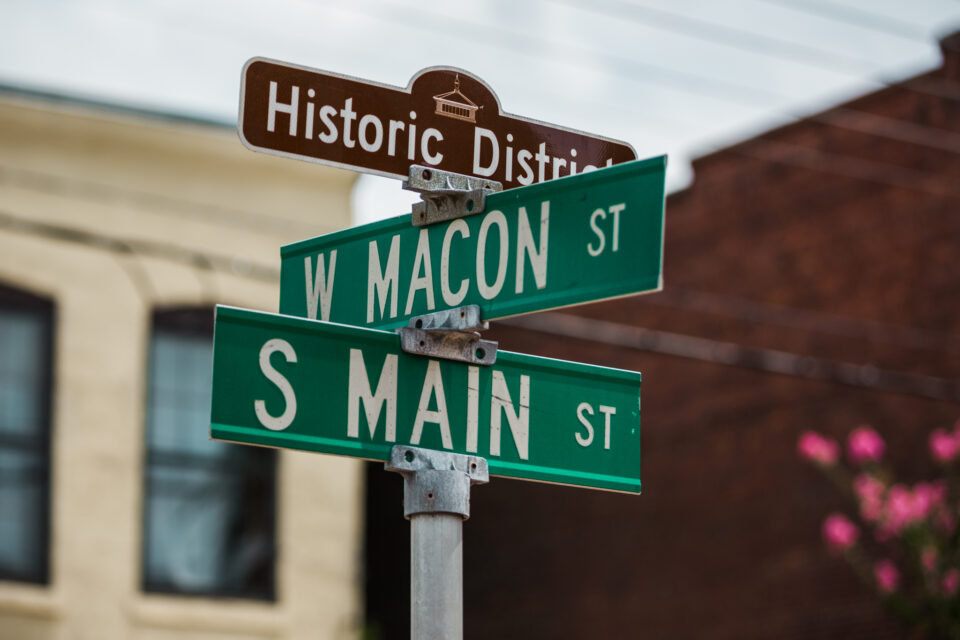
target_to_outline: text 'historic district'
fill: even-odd
[[[416,164],[499,181],[506,189],[582,173],[636,159],[636,154],[630,144],[501,113],[499,101],[488,85],[461,69],[433,68],[420,71],[405,89],[255,57],[243,69],[239,129],[241,140],[251,149],[405,179],[409,165]]]

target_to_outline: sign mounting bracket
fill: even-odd
[[[385,470],[401,473],[405,481],[404,514],[408,519],[421,513],[454,513],[464,520],[468,519],[470,514],[470,486],[474,484],[485,484],[489,482],[488,464],[486,459],[480,456],[433,450],[403,445],[395,445],[391,450],[390,460],[384,463]]]
[[[407,327],[397,329],[401,339],[401,349],[408,353],[488,366],[495,363],[498,345],[497,341],[483,340],[478,331],[489,327],[489,323],[481,321],[479,305],[468,305],[448,310],[444,310],[411,318]]]
[[[441,330],[469,332],[489,329],[489,323],[481,321],[481,311],[479,305],[467,305],[447,310],[443,310],[413,317],[409,321],[409,327],[426,330]]]
[[[412,224],[419,227],[480,213],[485,210],[485,196],[504,190],[500,182],[451,172],[421,165],[410,165],[408,173],[408,179],[403,182],[403,189],[420,193],[422,201],[414,203],[412,211]]]

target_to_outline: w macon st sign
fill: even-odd
[[[405,89],[256,57],[243,68],[239,132],[242,140],[250,149],[392,177],[407,178],[409,165],[417,164],[498,181],[507,189],[578,174],[636,159],[636,153],[629,144],[502,113],[498,98],[483,81],[459,69],[434,67],[419,72]]]
[[[662,287],[663,219],[666,157],[624,163],[582,174],[488,195],[485,212],[420,228],[412,226],[410,214],[294,243],[281,248],[280,312],[284,314],[354,325],[391,329],[406,324],[410,317],[467,305],[479,305],[484,321],[658,290]]]

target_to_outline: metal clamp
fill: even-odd
[[[479,305],[467,305],[452,309],[439,311],[410,318],[408,325],[413,328],[427,330],[462,331],[476,331],[488,329],[490,323],[481,321],[481,311]]]
[[[474,484],[484,484],[490,481],[487,460],[482,457],[425,449],[403,445],[396,445],[392,448],[390,460],[384,464],[386,470],[400,473],[404,478],[404,514],[406,518],[423,513],[453,513],[468,519],[470,512],[470,487]]]
[[[482,339],[476,330],[488,328],[488,323],[481,321],[479,306],[472,305],[410,318],[409,326],[397,329],[401,339],[401,349],[408,353],[470,363],[480,365],[490,365],[495,364],[498,342]]]
[[[486,203],[485,199],[487,195],[504,190],[500,182],[459,174],[421,165],[410,165],[408,179],[403,182],[403,189],[420,193],[422,201],[414,204],[412,211],[412,225],[422,226],[484,212]]]

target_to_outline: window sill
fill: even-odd
[[[17,615],[43,619],[58,619],[61,615],[63,606],[60,596],[53,591],[49,585],[38,585],[10,582],[0,582],[0,613]]]
[[[203,597],[142,594],[128,602],[125,609],[130,618],[135,624],[153,628],[241,634],[253,636],[274,637],[285,635],[289,626],[286,614],[277,604],[235,599],[216,600]]]

